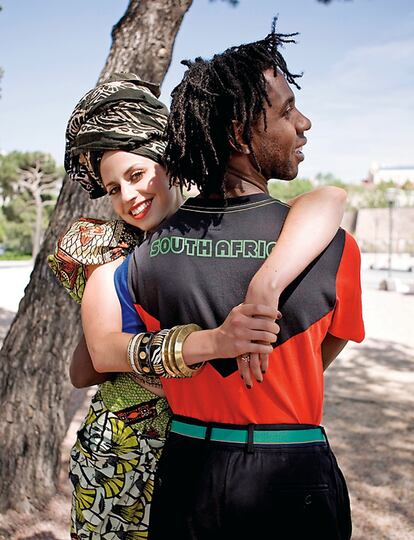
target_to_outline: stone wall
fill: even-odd
[[[349,211],[345,213],[342,226],[356,237],[362,251],[371,251],[384,252],[388,251],[389,237],[390,213],[389,208],[368,208],[355,211]],[[393,251],[397,253],[409,252],[414,254],[414,208],[401,208],[397,207],[392,209],[392,237]]]

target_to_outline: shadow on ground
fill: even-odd
[[[333,448],[347,479],[350,491],[354,523],[354,540],[406,540],[414,538],[414,513],[412,495],[414,491],[414,364],[413,351],[408,347],[397,343],[369,339],[362,345],[350,345],[327,373],[326,382],[325,416],[324,421]]]

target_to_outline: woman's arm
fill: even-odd
[[[73,386],[77,388],[83,388],[103,383],[111,378],[110,374],[106,373],[99,373],[94,369],[91,357],[89,353],[84,335],[83,334],[73,354],[69,370],[70,379]]]
[[[95,369],[98,373],[111,372],[132,372],[128,359],[127,352],[128,343],[134,334],[121,332],[121,309],[114,283],[114,271],[109,263],[95,270],[86,285],[81,308],[83,327],[87,345]],[[270,343],[275,342],[279,327],[274,321],[278,315],[276,308],[267,306],[255,306],[242,304],[233,308],[222,325],[215,329],[194,332],[186,339],[183,349],[184,361],[189,365],[217,358],[232,358],[244,353],[269,353],[272,349]]]
[[[83,388],[103,383],[112,378],[112,375],[108,373],[100,373],[95,370],[90,353],[89,352],[84,333],[73,353],[69,371],[70,379],[73,386],[77,388]],[[116,269],[122,262],[124,258],[120,258],[107,264],[108,273],[113,275]],[[101,265],[89,265],[86,269],[86,275],[89,280],[92,275]]]
[[[342,220],[345,208],[347,194],[345,190],[332,186],[325,186],[299,196],[289,202],[291,207],[277,242],[271,253],[250,282],[245,299],[245,303],[261,304],[278,308],[279,296],[283,291],[328,245],[336,234]],[[267,368],[268,357],[264,356],[260,358],[252,356],[249,364],[239,362],[239,369],[248,383],[252,384],[252,376],[261,383],[263,375]]]
[[[328,185],[301,195],[290,201],[291,207],[277,242],[272,251],[262,266],[251,280],[246,297],[246,302],[261,303],[267,305],[269,301],[269,290],[272,297],[277,301],[282,291],[326,248],[336,234],[343,217],[346,201],[346,190]]]

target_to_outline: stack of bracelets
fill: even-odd
[[[127,351],[128,359],[131,367],[138,380],[140,379],[145,382],[151,384],[150,380],[152,379],[153,383],[160,377],[173,378],[193,377],[204,364],[200,363],[190,367],[184,362],[182,351],[184,342],[190,333],[200,330],[202,328],[195,324],[188,324],[162,330],[156,334],[147,332],[134,335],[129,341]]]

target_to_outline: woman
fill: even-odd
[[[166,108],[154,97],[155,86],[139,81],[133,74],[115,77],[88,93],[76,107],[68,126],[65,167],[68,173],[95,197],[108,193],[115,211],[122,220],[106,223],[82,220],[74,224],[59,243],[57,253],[51,261],[52,267],[76,299],[82,296],[85,279],[94,271],[95,286],[90,288],[82,316],[102,331],[128,331],[128,320],[122,317],[113,283],[113,273],[123,257],[137,242],[136,227],[144,231],[151,230],[177,209],[183,198],[176,188],[169,189],[167,177],[162,166],[164,146],[163,130],[167,116]],[[71,454],[70,476],[73,487],[72,538],[117,538],[121,532],[133,534],[140,538],[146,538],[153,478],[169,419],[169,410],[159,385],[152,379],[136,378],[125,358],[113,357],[107,370],[119,372],[112,379],[107,373],[98,373],[94,370],[84,339],[77,348],[71,367],[71,377],[77,387],[101,383]],[[314,246],[303,246],[299,264],[294,259],[286,267],[286,285],[324,248],[335,233],[342,216],[344,197],[342,190],[328,189],[306,195],[296,200],[277,245],[283,250],[284,238],[307,226],[315,227],[314,215],[317,205],[329,203],[329,210],[316,234]],[[221,356],[236,356],[246,352],[266,354],[278,328],[272,321],[253,321],[253,311],[246,305],[236,307],[218,330],[195,332],[194,338],[219,342]],[[250,302],[265,295],[272,277],[271,261],[281,256],[276,248],[263,271],[259,271],[249,292]],[[263,344],[240,339],[239,348],[234,347],[235,338],[252,330],[252,322],[256,333],[258,327],[267,332],[268,344]],[[114,304],[112,320],[100,320],[98,306],[105,308],[108,303]],[[258,381],[262,376],[260,372],[255,374]],[[272,310],[265,313],[272,317]]]

